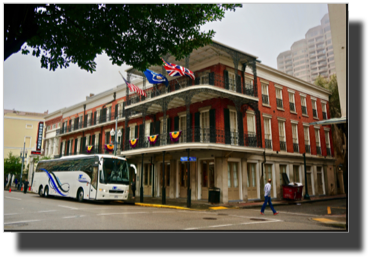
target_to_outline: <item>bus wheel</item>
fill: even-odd
[[[84,198],[84,193],[82,188],[78,190],[77,197],[78,202],[83,202]]]
[[[43,188],[41,185],[39,188],[39,192],[38,192],[40,197],[43,197],[44,195]]]
[[[48,186],[45,187],[44,196],[47,197],[49,196],[49,191]]]

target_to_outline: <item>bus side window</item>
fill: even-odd
[[[98,167],[93,167],[92,170],[92,174],[91,185],[96,189],[97,189],[98,173]]]

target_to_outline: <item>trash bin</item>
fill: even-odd
[[[302,194],[303,186],[301,185],[283,185],[283,199],[297,200],[301,200],[302,198]]]
[[[208,202],[213,203],[220,203],[220,188],[217,188],[213,187],[215,188],[210,188],[209,191],[209,195]]]

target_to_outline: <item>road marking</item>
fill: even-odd
[[[96,215],[111,215],[126,214],[138,214],[149,213],[147,212],[126,212],[122,213],[101,213]]]
[[[271,221],[267,221],[249,222],[245,223],[231,224],[218,225],[202,227],[194,228],[187,228],[183,230],[193,230],[209,228],[223,227],[228,226],[246,225],[251,224],[259,224],[275,222],[284,222],[281,220],[269,220]]]
[[[39,220],[26,220],[24,221],[20,221],[14,222],[4,223],[4,225],[12,224],[19,223],[23,223],[32,222],[41,221]]]
[[[74,218],[81,217],[85,217],[85,215],[78,215],[80,216],[77,215],[75,216],[71,216],[61,217],[64,218]]]
[[[78,210],[78,208],[70,207],[68,206],[58,205],[59,207],[70,208],[68,209]]]
[[[220,227],[231,226],[234,224],[224,224],[226,225],[222,225],[208,226],[211,227]]]
[[[57,210],[47,210],[43,211],[38,211],[38,213],[52,212],[55,212]]]
[[[5,198],[18,200],[22,200],[22,199],[11,197],[5,197]]]
[[[283,214],[297,215],[304,216],[317,217],[322,215],[308,214],[297,213],[289,212],[281,211],[277,211],[278,213]],[[259,210],[253,210],[256,211],[261,211]]]
[[[7,214],[3,214],[6,215],[16,215],[20,213],[9,213]]]

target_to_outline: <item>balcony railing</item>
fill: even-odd
[[[286,142],[284,141],[280,141],[280,150],[286,151]]]
[[[320,146],[316,146],[317,151],[317,155],[321,155],[321,147]]]
[[[91,151],[92,152],[87,152],[87,147],[83,147],[79,149],[79,151],[77,150],[73,152],[73,151],[66,152],[66,150],[63,154],[62,151],[59,155],[59,157],[65,156],[69,156],[83,154],[87,155],[94,154],[114,154],[114,152],[107,151],[104,146],[105,145],[101,145],[95,144],[97,145],[94,145]],[[117,151],[119,152],[116,154],[120,154],[120,151],[123,149],[118,147]]]
[[[326,112],[322,112],[323,116],[323,119],[327,119],[327,113]]]
[[[205,128],[194,127],[189,130],[182,130],[180,138],[176,141],[171,140],[169,133],[162,135],[158,135],[155,144],[151,144],[148,140],[148,136],[139,137],[137,144],[133,149],[129,143],[123,146],[122,150],[133,150],[137,149],[157,147],[161,146],[181,144],[188,143],[210,143],[232,145],[250,147],[257,147],[257,137],[255,133],[252,132],[244,133],[241,137],[238,132],[227,131],[223,130],[225,129]]]
[[[270,139],[265,139],[265,147],[271,149],[272,147],[272,143]]]
[[[98,116],[94,120],[92,117],[87,119],[88,120],[81,119],[83,120],[78,120],[78,122],[74,122],[74,124],[72,124],[57,130],[56,135],[64,134],[65,133],[72,132],[76,130],[85,128],[104,123],[115,120],[117,116],[119,118],[124,118],[124,111],[120,109],[117,113],[113,112],[112,112]]]
[[[293,143],[293,148],[294,152],[299,152],[299,147],[298,143]]]
[[[269,105],[269,96],[264,94],[262,94],[262,100],[263,104],[265,104]]]
[[[315,109],[313,109],[313,117],[318,118],[317,114],[317,110]]]
[[[246,84],[244,87],[242,81],[237,82],[232,78],[222,75],[214,73],[210,73],[205,75],[199,75],[195,73],[196,78],[193,80],[185,76],[169,81],[168,88],[163,84],[156,85],[152,87],[145,89],[147,97],[137,95],[133,94],[129,99],[127,105],[134,104],[145,100],[148,98],[152,98],[192,86],[203,85],[208,85],[213,86],[231,91],[238,93],[247,95],[257,97],[257,92],[254,88],[252,84]]]
[[[331,156],[331,148],[327,147],[326,149],[327,151],[327,156]]]

